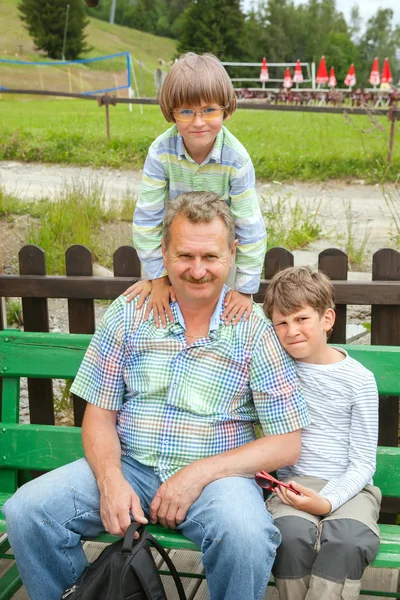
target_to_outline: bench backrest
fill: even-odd
[[[35,333],[6,330],[0,333],[0,374],[3,378],[2,415],[0,426],[0,488],[16,485],[16,469],[48,470],[65,464],[83,455],[80,428],[19,424],[19,377],[71,379],[75,376],[92,335]],[[363,364],[374,373],[380,394],[400,397],[400,347],[363,346],[343,345],[351,356]],[[374,481],[381,489],[385,496],[400,497],[400,448],[381,447],[378,451],[377,470]],[[8,469],[10,473],[5,473],[3,469]]]

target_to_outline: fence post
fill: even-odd
[[[319,254],[318,261],[318,269],[323,272],[332,280],[347,280],[348,272],[348,257],[342,250],[331,248],[323,251]],[[346,329],[347,307],[346,305],[336,305],[336,318],[334,327],[329,341],[332,343],[346,343]]]
[[[95,329],[95,322],[94,301],[90,299],[68,299],[69,333],[87,334],[94,333]],[[85,246],[79,245],[74,245],[67,249],[65,254],[66,258],[66,274],[69,276],[92,276],[92,254]],[[73,394],[74,422],[75,426],[81,426],[86,405],[86,401]]]
[[[373,305],[371,313],[371,345],[400,345],[400,305]],[[379,409],[379,445],[390,446],[398,446],[399,408],[399,397],[380,396]],[[372,273],[372,280],[377,281],[381,280],[400,281],[400,252],[390,249],[382,249],[373,254]],[[400,512],[400,503],[394,499],[384,499],[381,515],[381,522],[390,523],[396,523],[396,513]]]
[[[28,379],[29,404],[30,412],[30,423],[54,425],[54,414],[52,381],[49,379]],[[24,328],[25,331],[36,332],[49,332],[48,304],[47,298],[22,298],[22,305]],[[19,253],[19,266],[21,275],[46,275],[45,258],[45,254],[43,250],[37,246],[33,245],[27,245],[22,248]]]
[[[373,305],[371,313],[371,344],[376,345],[400,345],[400,305],[395,306],[387,305]],[[380,408],[380,430],[379,441],[380,445],[393,446],[398,446],[398,436],[399,410],[398,397],[381,397]],[[372,278],[375,282],[381,280],[396,281],[400,281],[400,252],[392,249],[382,249],[373,254],[372,273]]]
[[[113,262],[114,276],[119,277],[124,277],[141,278],[141,264],[136,251],[132,246],[125,245],[118,248],[113,255]]]
[[[264,261],[265,279],[270,279],[278,272],[286,268],[294,265],[294,257],[292,253],[284,248],[280,247],[276,247],[268,250],[266,253]]]

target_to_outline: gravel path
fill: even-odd
[[[273,199],[289,195],[293,199],[317,207],[320,203],[320,212],[325,231],[330,232],[329,239],[322,242],[322,247],[326,248],[328,244],[336,246],[334,236],[344,232],[346,224],[346,203],[351,203],[352,222],[357,236],[361,238],[367,228],[370,232],[369,245],[372,251],[388,245],[388,234],[392,219],[380,187],[376,185],[366,185],[361,179],[349,183],[338,181],[333,181],[318,183],[301,183],[257,182],[257,189],[260,199],[265,195],[271,195]],[[25,200],[46,196],[52,201],[67,182],[77,180],[86,182],[95,181],[102,185],[107,199],[110,203],[114,201],[139,192],[142,172],[130,170],[116,170],[104,168],[96,169],[88,167],[79,167],[8,162],[0,162],[0,183],[8,193]],[[400,211],[400,193],[392,186],[388,186],[388,190],[396,200]]]

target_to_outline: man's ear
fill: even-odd
[[[231,257],[234,261],[236,249],[238,244],[238,240],[236,239],[233,244],[232,248],[231,249]]]
[[[328,332],[329,331],[333,328],[335,321],[336,317],[336,313],[335,312],[332,308],[328,308],[325,312],[323,316],[324,329]]]

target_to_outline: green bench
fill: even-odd
[[[2,408],[0,427],[0,509],[17,488],[19,483],[29,477],[29,472],[36,470],[51,470],[83,456],[80,428],[45,425],[19,424],[19,401],[20,377],[41,378],[72,379],[76,374],[90,340],[91,335],[35,333],[6,330],[0,333],[0,375],[3,379]],[[380,393],[384,395],[400,396],[400,347],[346,346],[348,353],[374,372]],[[400,498],[400,448],[379,447],[378,451],[377,468],[374,483],[380,487],[384,496]],[[372,566],[381,567],[400,568],[400,526],[381,524],[381,548]],[[149,530],[165,548],[199,550],[195,545],[178,532],[155,525],[149,525]],[[16,566],[12,565],[0,579],[0,600],[8,600],[21,584]],[[6,539],[0,545],[0,558],[10,558],[8,543]],[[400,599],[400,594],[364,591],[369,594]],[[114,540],[113,536],[106,534],[95,540],[108,542]],[[6,523],[0,512],[0,532],[6,532]]]

